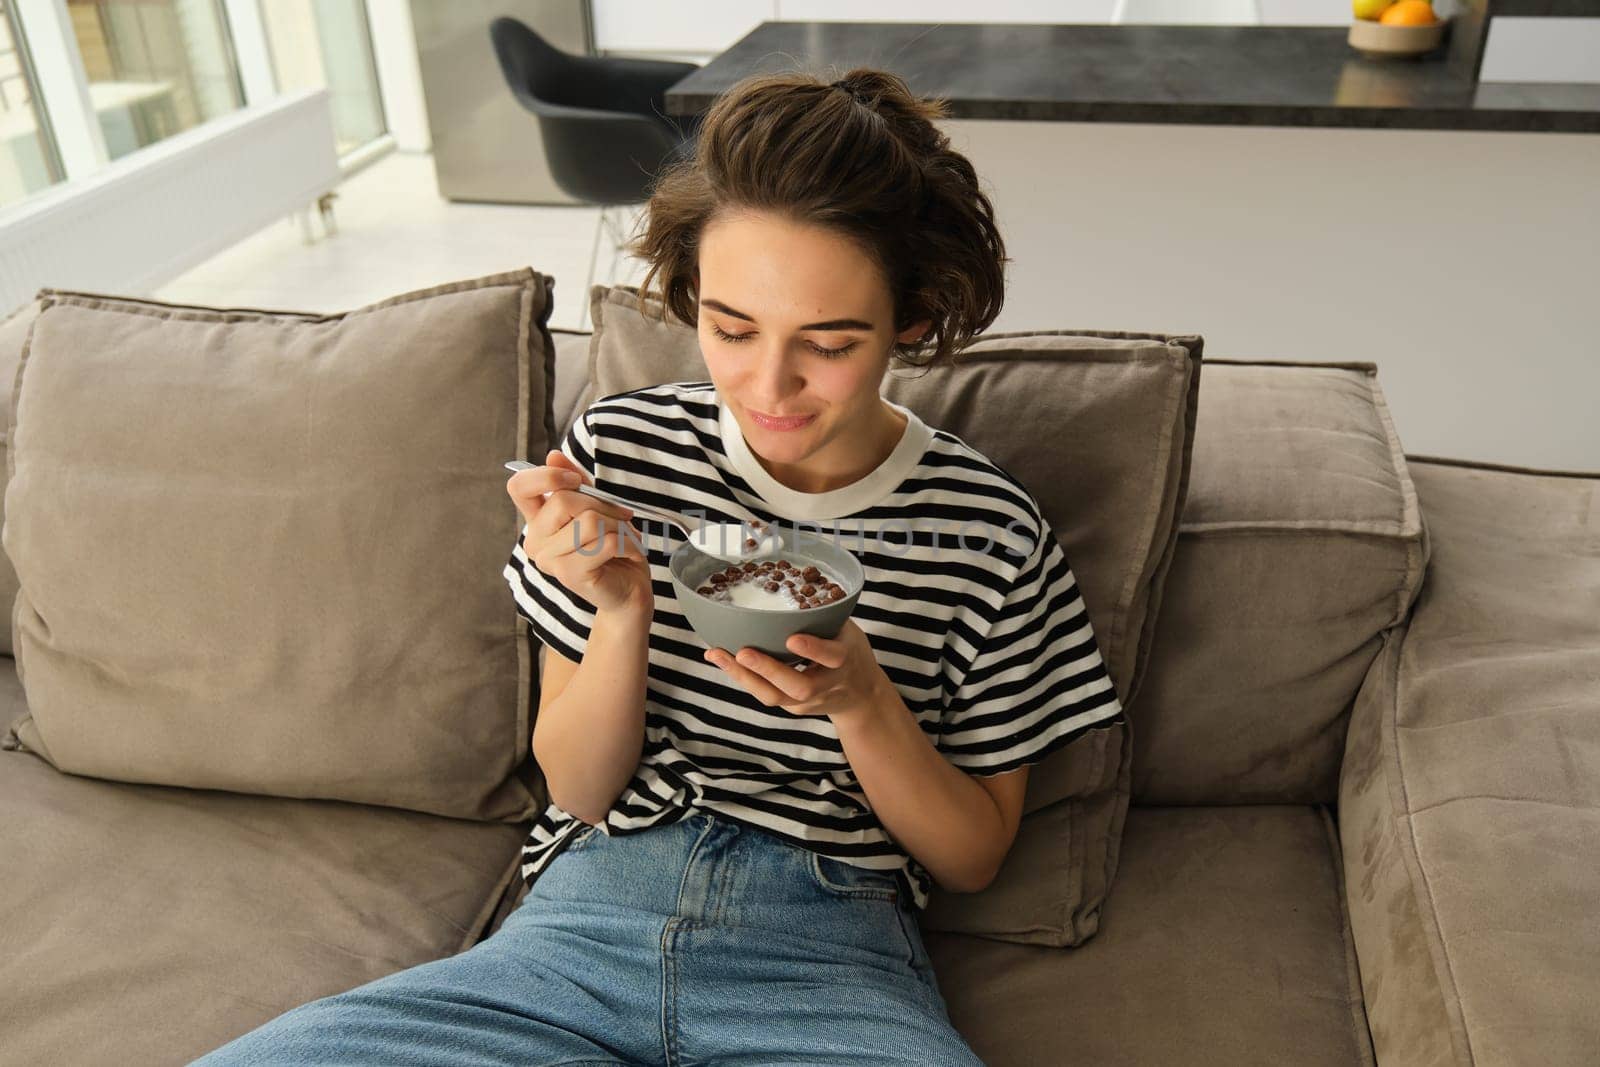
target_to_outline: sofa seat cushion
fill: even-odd
[[[1434,543],[1427,576],[1411,618],[1393,633],[1353,709],[1341,782],[1340,808],[1352,914],[1376,1050],[1384,1062],[1428,1064],[1571,1064],[1600,1062],[1600,1015],[1593,1004],[1600,985],[1600,474],[1564,475],[1415,459],[1410,464]]]
[[[1372,1063],[1345,912],[1336,831],[1324,806],[1131,807],[1127,813],[1115,891],[1107,898],[1096,937],[1071,951],[1007,943],[961,934],[923,933],[953,1022],[989,1067],[1048,1063],[1234,1065],[1242,1064],[1359,1065]]]
[[[1208,359],[1201,384],[1191,479],[1144,685],[1134,709],[1133,804],[1334,803],[1350,704],[1380,648],[1382,631],[1404,618],[1420,587],[1427,556],[1426,529],[1401,446],[1371,363],[1325,364]]]
[[[134,1064],[187,1062],[299,1004],[357,986],[389,973],[461,951],[475,942],[514,873],[523,828],[501,823],[460,820],[392,808],[114,782],[62,773],[30,751],[0,751],[0,866],[0,1019],[5,1019],[0,1060],[10,1063]],[[0,662],[0,699],[14,704],[21,694],[9,658]]]

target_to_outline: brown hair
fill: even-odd
[[[932,324],[921,342],[894,345],[893,358],[921,367],[947,358],[995,320],[1003,303],[1005,250],[989,198],[980,189],[974,167],[932,123],[948,113],[943,101],[916,98],[901,78],[885,71],[858,67],[831,84],[805,72],[755,75],[739,82],[715,102],[702,120],[694,157],[666,167],[657,178],[638,234],[627,250],[649,265],[639,292],[656,296],[673,316],[690,327],[698,322],[698,295],[694,276],[701,233],[710,221],[728,212],[755,211],[823,227],[855,242],[881,269],[892,296],[896,333],[925,318]]]

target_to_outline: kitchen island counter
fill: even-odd
[[[669,114],[697,115],[744,75],[788,69],[882,67],[903,76],[916,93],[945,99],[955,119],[1600,133],[1600,84],[1480,83],[1476,79],[1481,46],[1481,21],[1465,14],[1453,20],[1444,43],[1425,57],[1369,60],[1348,45],[1346,27],[1161,25],[765,22],[668,91],[664,103]]]

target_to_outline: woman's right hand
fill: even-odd
[[[640,535],[628,524],[632,511],[575,491],[572,487],[592,480],[560,450],[551,449],[544,465],[515,472],[507,483],[507,491],[528,525],[524,551],[537,568],[603,612],[632,611],[647,615],[654,609],[650,564],[633,539]],[[633,537],[625,536],[623,527],[627,526]]]

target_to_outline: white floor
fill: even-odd
[[[306,244],[294,219],[281,220],[154,291],[154,299],[192,304],[326,312],[345,310],[432,285],[529,266],[556,279],[550,327],[580,328],[586,276],[600,215],[599,208],[452,203],[439,195],[431,155],[393,152],[341,183],[334,205],[336,233],[325,236],[319,223],[313,223],[314,243]],[[606,277],[613,253],[602,239],[596,266],[596,283],[640,284],[644,263],[620,255],[615,277]],[[625,226],[629,233],[638,217],[635,213]]]

